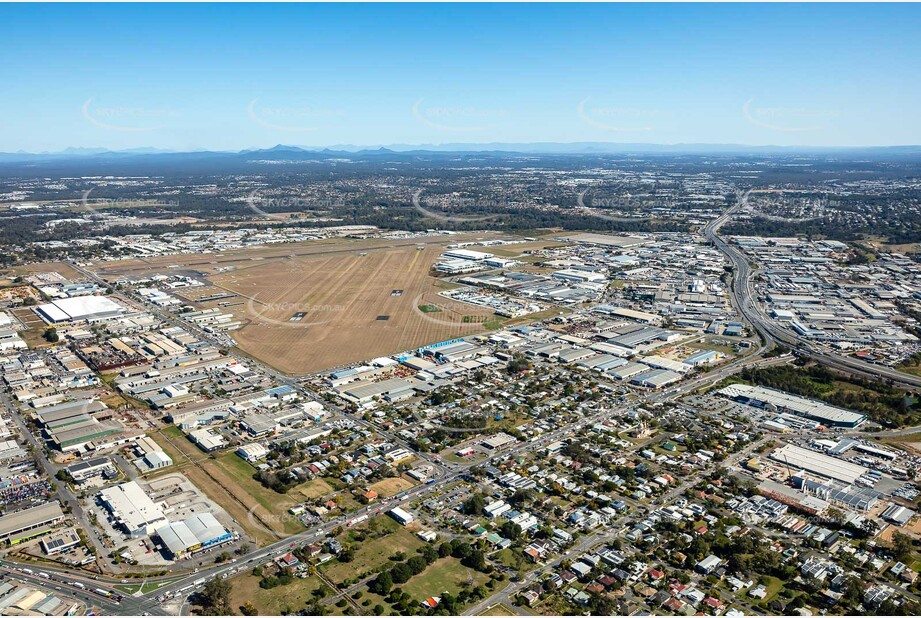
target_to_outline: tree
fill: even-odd
[[[500,532],[504,537],[514,541],[520,537],[522,531],[521,526],[511,521],[505,521],[500,528]]]
[[[393,579],[389,571],[384,571],[378,575],[376,579],[371,583],[370,587],[372,591],[381,596],[384,596],[388,594],[392,588],[393,584]]]
[[[45,331],[43,336],[47,341],[51,343],[55,343],[59,341],[59,335],[54,327],[48,327]]]
[[[912,547],[912,539],[907,535],[900,532],[895,532],[892,537],[893,549],[895,555],[901,562],[910,563],[911,561]]]
[[[248,601],[239,607],[241,613],[245,616],[254,616],[258,615],[258,611],[252,602]]]
[[[475,494],[463,503],[463,509],[465,514],[470,515],[481,515],[485,506],[485,502],[483,496],[480,494]]]
[[[201,594],[203,613],[210,615],[232,615],[232,610],[230,603],[231,583],[227,580],[215,577],[206,582]]]
[[[422,573],[426,568],[428,564],[425,559],[421,556],[413,556],[406,561],[406,564],[410,569],[414,575]]]
[[[391,572],[393,582],[400,584],[407,582],[414,574],[411,568],[405,563],[400,563],[393,568]]]
[[[476,548],[467,557],[462,560],[462,564],[477,571],[485,571],[487,567],[484,553]]]

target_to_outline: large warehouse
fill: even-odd
[[[80,297],[59,299],[46,304],[39,305],[36,310],[40,317],[50,324],[55,324],[68,322],[95,321],[109,319],[126,313],[126,309],[121,305],[104,296],[82,296]]]
[[[64,514],[58,502],[54,501],[5,515],[0,518],[0,540],[9,540],[12,545],[29,537],[44,533],[51,526],[64,520]],[[34,535],[23,535],[32,530]]]
[[[172,557],[176,558],[224,543],[233,539],[233,535],[210,513],[206,512],[194,516],[182,521],[159,527],[156,532],[164,546]]]
[[[789,412],[810,419],[828,426],[854,428],[863,423],[866,419],[865,415],[832,406],[816,401],[768,388],[743,384],[734,384],[717,391],[722,395],[737,401],[763,408],[774,408],[781,412]]]
[[[786,444],[771,453],[770,458],[776,462],[788,467],[793,471],[803,470],[822,477],[834,479],[852,485],[860,477],[869,471],[866,467],[847,461],[825,455],[821,453],[790,444]]]
[[[134,480],[117,486],[102,490],[99,494],[104,506],[131,537],[140,537],[151,533],[168,522],[159,505],[154,502]]]

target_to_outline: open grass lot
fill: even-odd
[[[873,436],[872,439],[882,444],[902,449],[917,455],[921,455],[921,431],[894,436]]]
[[[277,517],[283,518],[287,510],[301,501],[298,496],[289,494],[280,494],[270,489],[264,487],[252,477],[256,470],[249,464],[233,453],[227,453],[219,456],[216,460],[207,462],[204,466],[212,466],[218,469],[211,472],[222,473],[232,478],[234,488],[239,488],[244,495],[248,496],[269,513]],[[293,521],[285,521],[283,526],[271,526],[272,529],[287,533],[294,533],[302,531],[303,527],[300,523]]]
[[[485,583],[489,578],[484,574],[462,565],[458,559],[451,557],[447,557],[435,561],[423,572],[413,577],[406,583],[401,586],[403,590],[420,601],[431,596],[441,596],[445,591],[455,595],[468,583],[472,587]]]
[[[762,578],[766,591],[766,597],[759,603],[767,604],[774,600],[783,589],[784,588],[783,581],[777,577],[769,576],[765,576]]]
[[[288,491],[288,495],[293,497],[300,501],[310,500],[328,495],[336,490],[327,480],[318,478],[295,486]]]
[[[381,480],[370,485],[369,489],[376,491],[382,497],[387,498],[406,490],[412,488],[415,484],[401,477],[394,477]]]
[[[189,461],[199,461],[207,458],[207,455],[190,441],[184,433],[177,426],[171,425],[165,427],[151,436],[154,440],[173,460],[175,464],[180,465]]]
[[[709,339],[707,340],[697,341],[686,344],[688,348],[703,350],[712,350],[724,354],[728,357],[731,358],[737,355],[735,348],[731,345],[722,344],[716,343]]]
[[[5,271],[13,276],[24,276],[34,274],[56,272],[68,279],[79,279],[83,276],[68,264],[64,262],[44,262],[17,266]]]
[[[414,554],[416,549],[424,544],[412,531],[401,526],[387,515],[380,515],[366,523],[343,532],[339,537],[341,541],[358,547],[353,560],[347,563],[332,561],[321,567],[325,575],[338,584],[389,563],[389,557],[401,551],[409,556]],[[368,535],[365,541],[353,541],[359,531]],[[371,538],[376,531],[387,532],[382,536]]]
[[[240,607],[248,601],[254,604],[260,615],[271,615],[294,614],[306,607],[313,599],[312,592],[324,585],[319,578],[314,576],[305,579],[295,578],[290,584],[270,589],[263,589],[259,587],[260,578],[254,576],[248,571],[232,579],[231,606],[235,614],[240,615]]]
[[[497,604],[480,613],[479,616],[514,616],[518,614],[510,608],[502,604]]]
[[[527,559],[521,551],[517,551],[511,548],[506,548],[497,552],[494,557],[503,564],[520,572],[526,572],[536,568],[536,564]]]
[[[178,463],[168,471],[180,471],[212,500],[222,507],[246,532],[260,546],[276,541],[280,538],[303,531],[304,527],[299,521],[287,514],[287,509],[300,502],[302,498],[296,494],[282,495],[264,487],[251,477],[255,469],[234,454],[228,453],[212,458],[200,452],[197,456],[191,452],[192,461],[183,456],[173,460]],[[164,446],[163,435],[177,428],[168,428],[155,435],[157,442]],[[178,439],[171,442],[181,444]]]

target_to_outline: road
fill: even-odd
[[[301,533],[255,550],[236,561],[202,569],[163,586],[155,592],[143,596],[126,598],[118,613],[158,613],[159,605],[154,596],[187,594],[211,577],[229,576],[243,569],[250,570],[253,565],[271,560],[297,546],[313,543],[349,520],[365,515],[370,515],[418,500],[465,476],[471,466],[484,464],[498,457],[505,457],[523,452],[538,450],[551,442],[616,414],[617,410],[606,410],[544,436],[534,442],[522,443],[511,449],[499,450],[484,461],[468,464],[445,465],[426,453],[419,456],[433,466],[436,483],[418,486],[399,495],[385,505],[370,505],[362,508],[346,517],[341,517]],[[652,404],[668,400],[723,378],[745,367],[767,361],[758,357],[772,345],[768,342],[763,347],[746,357],[723,366],[687,382],[662,391],[648,394],[645,398]],[[151,304],[116,294],[131,305],[142,306],[165,323],[180,327],[220,348],[227,348],[226,336],[209,332]],[[255,368],[282,384],[287,384],[309,400],[320,401],[316,394],[294,379],[231,349],[228,353],[238,361]],[[336,409],[339,414],[349,417],[356,422],[373,430],[405,448],[403,441],[323,400],[324,406]],[[105,286],[110,284],[94,273],[76,264],[70,265],[88,279]],[[82,514],[77,499],[61,495],[65,502],[74,506],[76,512]]]
[[[705,236],[722,252],[727,256],[733,266],[731,289],[735,305],[743,316],[760,335],[768,351],[779,342],[789,346],[799,354],[831,368],[865,377],[881,379],[912,390],[921,390],[921,377],[904,373],[890,367],[875,364],[817,348],[814,342],[783,327],[764,313],[757,300],[751,264],[742,252],[719,236],[719,230],[736,212],[745,207],[751,190],[740,194],[737,203],[707,225],[703,230]]]
[[[644,514],[628,513],[616,520],[605,525],[605,529],[580,538],[579,542],[556,558],[531,571],[519,582],[512,583],[504,588],[464,611],[464,615],[478,615],[487,608],[501,603],[514,608],[514,597],[531,586],[566,560],[572,560],[599,545],[611,542],[620,533],[630,520]],[[701,470],[699,474],[690,477],[661,496],[657,502],[662,505],[666,505],[700,481],[700,475],[706,470]],[[765,443],[770,438],[762,438],[761,440],[751,443],[733,456],[733,461],[738,461],[749,457],[751,453]],[[657,509],[659,505],[647,504],[647,515]],[[708,467],[725,465],[721,463],[711,463]]]
[[[444,464],[427,454],[418,454],[434,468],[436,482],[415,487],[382,504],[368,505],[345,517],[338,518],[253,551],[234,561],[204,568],[164,585],[155,592],[125,599],[117,611],[122,614],[163,613],[156,598],[165,595],[175,598],[183,598],[201,586],[205,580],[215,577],[228,577],[288,552],[295,547],[314,543],[336,528],[361,515],[372,515],[419,500],[464,477],[471,466],[485,464],[493,459],[541,449],[550,443],[617,414],[620,410],[603,410],[576,423],[547,434],[532,442],[521,443],[510,449],[503,449],[476,463],[464,464]],[[718,236],[719,229],[747,200],[747,193],[740,196],[738,203],[708,225],[704,232],[735,266],[733,277],[733,302],[763,338],[761,347],[749,355],[670,388],[646,394],[641,398],[650,404],[657,404],[682,395],[722,379],[749,366],[781,362],[788,359],[762,359],[762,355],[774,347],[776,338],[755,305],[750,266],[746,258]],[[238,361],[263,372],[281,384],[287,384],[304,397],[317,401],[406,448],[402,440],[327,402],[321,401],[315,393],[296,380],[231,349],[228,353]],[[199,327],[148,303],[116,294],[132,305],[142,306],[165,323],[180,327],[221,348],[228,348],[226,335],[207,332]],[[611,533],[607,531],[583,537],[576,546],[557,559],[557,563],[604,541]],[[70,265],[89,279],[105,286],[110,285],[94,273],[74,264]],[[678,495],[696,477],[674,489],[669,495]],[[494,595],[476,607],[503,602]],[[511,592],[508,588],[500,594],[506,599]],[[518,589],[528,582],[522,582]]]

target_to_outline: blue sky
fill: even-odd
[[[44,151],[69,147],[242,149],[284,143],[310,146],[488,142],[583,141],[844,146],[921,144],[921,5],[844,4],[444,5],[421,4],[223,5],[17,5],[0,4],[0,42],[0,151]]]

